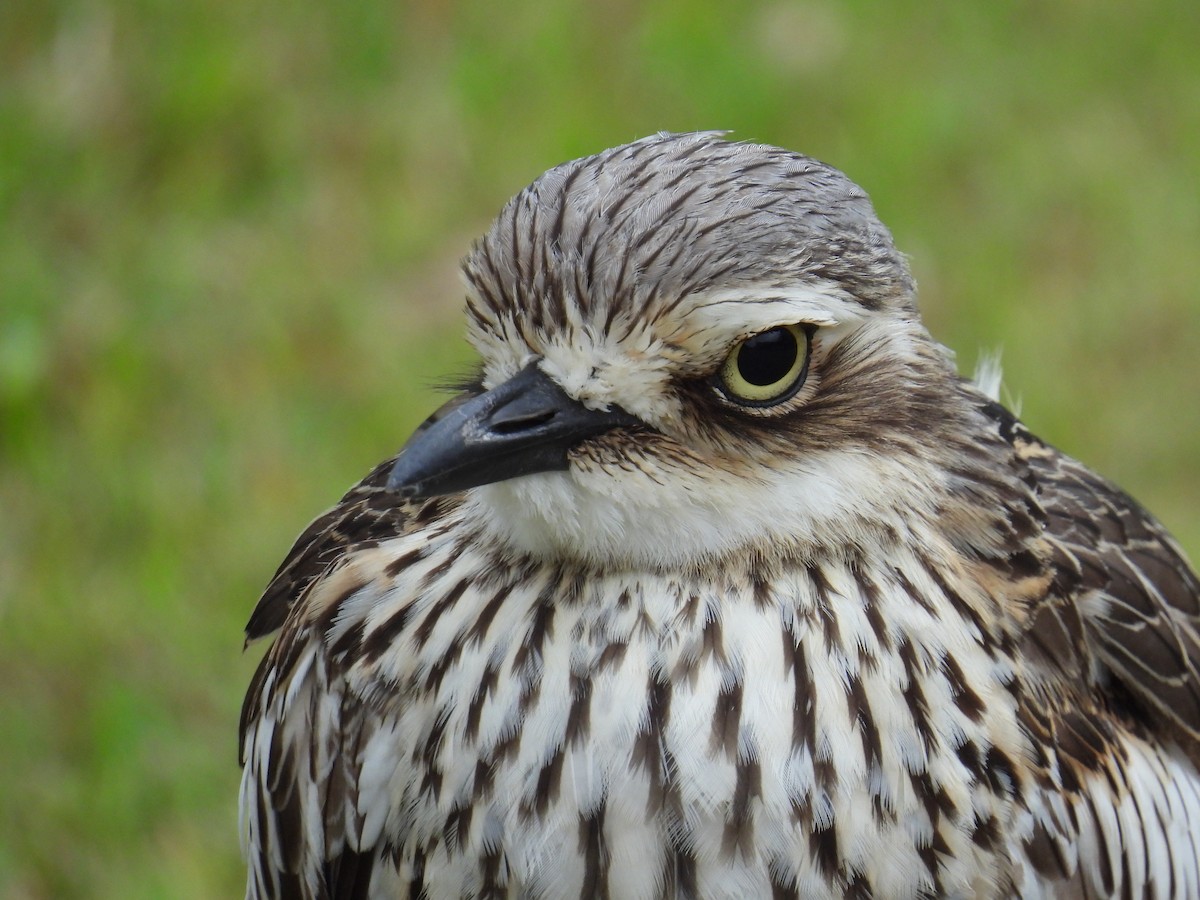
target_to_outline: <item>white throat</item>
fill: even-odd
[[[669,471],[669,478],[634,469],[542,473],[470,490],[463,506],[467,519],[513,550],[542,558],[573,558],[602,567],[634,567],[661,571],[700,566],[731,554],[762,553],[769,547],[803,555],[810,546],[827,545],[834,534],[846,545],[868,543],[885,527],[894,534],[906,532],[905,522],[933,519],[936,490],[933,471],[916,471],[910,459],[903,465],[872,454],[838,451],[814,456],[786,468],[750,473]]]

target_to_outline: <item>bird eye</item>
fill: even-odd
[[[810,332],[799,325],[777,326],[734,344],[718,375],[718,387],[730,399],[748,406],[769,406],[791,398],[805,381],[810,345]]]

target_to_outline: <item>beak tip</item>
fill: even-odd
[[[410,481],[406,472],[401,469],[402,463],[398,461],[389,475],[385,485],[387,491],[398,494],[403,499],[413,499],[419,496],[422,485],[420,481]]]
[[[397,495],[402,500],[408,500],[421,499],[423,495],[420,484],[410,485],[398,485],[394,486],[389,484],[387,489],[392,493]]]

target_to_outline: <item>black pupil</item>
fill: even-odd
[[[737,367],[740,374],[748,383],[758,386],[767,386],[775,384],[787,375],[796,361],[799,349],[795,335],[790,330],[780,327],[764,332],[749,339],[742,345],[737,358]]]

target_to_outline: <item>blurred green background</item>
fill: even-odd
[[[396,446],[438,400],[430,384],[465,367],[455,262],[506,198],[550,165],[658,130],[716,129],[801,150],[836,164],[867,188],[914,264],[930,326],[970,370],[981,349],[1003,348],[1007,384],[1033,429],[1120,481],[1171,525],[1194,558],[1200,555],[1200,405],[1196,401],[1200,319],[1200,6],[1192,0],[1140,3],[702,2],[249,3],[245,2],[0,3],[0,897],[235,897],[243,888],[236,827],[236,723],[242,692],[262,649],[241,650],[241,626],[295,533]]]

